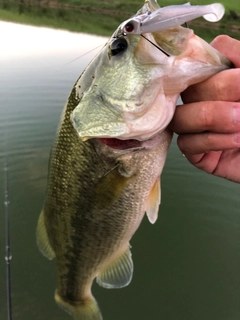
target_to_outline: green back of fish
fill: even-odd
[[[113,170],[108,170],[115,167],[115,161],[106,164],[96,151],[94,145],[91,141],[82,142],[73,128],[70,119],[70,114],[79,101],[75,97],[75,89],[73,89],[68,101],[58,136],[52,150],[49,168],[47,195],[40,221],[38,240],[41,251],[49,258],[57,257],[58,282],[58,290],[60,295],[70,301],[75,301],[85,295],[86,288],[96,275],[96,266],[101,261],[112,255],[124,230],[124,224],[126,219],[123,215],[125,209],[121,207],[117,208],[117,201],[128,184],[129,179],[120,174],[117,167]]]

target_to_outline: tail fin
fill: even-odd
[[[64,301],[56,291],[55,294],[55,300],[60,307],[70,314],[71,314],[74,320],[103,320],[100,310],[96,301],[93,297],[89,298],[90,299],[84,301],[80,304],[76,305],[72,305],[66,301]]]

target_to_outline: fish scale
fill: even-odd
[[[95,277],[102,265],[106,266],[109,262],[99,264],[99,261],[111,260],[111,256],[119,254],[117,249],[129,241],[132,235],[139,225],[144,215],[144,203],[142,199],[147,197],[151,182],[150,176],[158,177],[161,173],[155,168],[161,168],[161,145],[156,144],[156,151],[149,156],[148,150],[143,150],[135,153],[127,160],[125,167],[138,168],[140,163],[145,164],[148,159],[154,166],[144,166],[141,170],[137,169],[133,174],[133,178],[124,191],[112,205],[104,202],[104,192],[100,191],[100,197],[96,204],[94,197],[95,190],[99,183],[99,175],[103,180],[113,173],[106,174],[107,169],[96,150],[101,144],[98,140],[82,142],[73,128],[69,119],[70,111],[72,107],[70,99],[63,120],[64,125],[60,128],[58,141],[53,148],[51,157],[61,159],[60,163],[50,165],[49,190],[44,207],[45,222],[51,246],[56,254],[59,281],[58,290],[60,295],[68,301],[81,301],[85,285]],[[61,186],[64,179],[68,180],[68,185],[62,190]],[[87,190],[83,184],[87,178],[88,183]],[[115,161],[110,158],[110,164],[115,166]],[[123,163],[124,154],[119,157]],[[75,143],[68,144],[68,139]],[[126,207],[128,208],[128,216],[125,212]],[[111,178],[115,179],[115,172]],[[100,199],[100,204],[104,208],[99,208]],[[112,180],[109,185],[112,187]],[[70,98],[74,96],[74,91]]]
[[[172,136],[167,127],[173,116],[179,94],[190,85],[204,80],[231,65],[228,60],[188,29],[174,24],[180,19],[177,12],[192,12],[195,16],[200,11],[203,15],[214,14],[218,17],[222,16],[222,5],[205,6],[201,9],[187,5],[168,7],[161,9],[154,0],[149,0],[137,14],[129,20],[121,24],[102,50],[89,65],[75,84],[67,101],[61,120],[56,139],[51,152],[46,199],[37,225],[37,241],[40,251],[49,259],[56,258],[57,286],[55,293],[55,301],[72,316],[74,320],[102,320],[101,312],[91,292],[92,283],[95,279],[100,286],[107,288],[120,288],[129,284],[133,274],[133,265],[129,242],[140,224],[146,212],[150,223],[156,223],[160,201],[160,178]],[[164,19],[170,18],[166,31],[162,27],[162,20],[157,17],[164,12]],[[142,36],[136,30],[146,27],[150,31]],[[155,25],[150,24],[152,16]]]

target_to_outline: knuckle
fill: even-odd
[[[240,80],[240,68],[236,68],[234,69],[235,77],[235,82],[234,80],[235,86],[234,88],[236,92],[236,100],[240,100],[240,88],[239,84]]]
[[[240,78],[240,68],[237,68],[233,69],[233,71],[235,74],[236,80],[239,80]],[[239,86],[238,85],[238,87],[239,87]]]
[[[183,135],[179,135],[177,140],[177,144],[179,148],[182,153],[186,153],[189,152],[188,144],[185,143],[185,136]]]
[[[228,42],[230,38],[232,38],[227,35],[219,35],[211,42],[211,46],[212,44],[215,48],[215,46],[220,46],[220,47],[226,43],[227,40]]]
[[[224,76],[224,78],[218,74],[218,81],[215,81],[211,83],[211,88],[210,88],[213,93],[214,91],[214,100],[222,101],[226,100],[226,97],[228,93],[226,91],[226,81]]]
[[[213,113],[212,106],[210,102],[205,102],[201,108],[200,119],[199,119],[204,125],[205,130],[210,130],[212,127],[214,123],[214,118]]]
[[[214,145],[213,134],[212,134],[209,132],[205,132],[202,136],[202,148],[206,153],[210,151],[211,149],[212,151],[212,146]]]

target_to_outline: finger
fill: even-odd
[[[187,154],[185,155],[189,162],[199,169],[211,174],[215,172],[217,168],[218,164],[222,154],[222,151],[212,151],[212,152],[205,154],[196,154],[198,155]]]
[[[239,68],[240,66],[240,54],[239,56],[240,48],[240,41],[225,35],[221,35],[217,37],[212,41],[211,45],[225,56],[233,63],[235,67]]]
[[[188,134],[179,136],[177,141],[179,148],[183,154],[187,155],[193,154],[197,154],[208,153],[211,151],[220,151],[233,149],[240,148],[240,133],[228,134],[221,134],[205,132],[200,134]]]
[[[205,154],[193,155],[189,154],[188,156],[186,153],[186,158],[196,167],[208,173],[216,175],[238,183],[240,182],[240,149],[232,149],[225,151],[212,151],[209,153]]]
[[[205,131],[209,131],[219,133],[232,133],[240,131],[240,103],[225,102],[221,101],[210,101],[206,102],[200,102],[178,106],[176,109],[174,116],[169,126],[170,129],[178,134],[191,133],[196,133]]]
[[[191,86],[184,91],[181,95],[183,102],[186,103],[201,101],[240,101],[240,69],[230,69],[221,72],[215,75],[203,82],[196,85]]]

